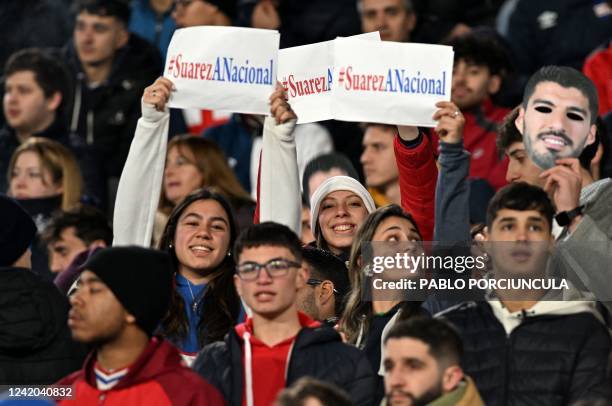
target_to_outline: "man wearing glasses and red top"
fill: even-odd
[[[238,264],[234,278],[236,288],[243,301],[252,309],[253,315],[229,333],[224,342],[209,344],[199,353],[193,368],[220,390],[230,405],[269,405],[273,403],[278,393],[301,377],[308,376],[334,384],[348,392],[356,405],[373,404],[374,376],[364,355],[354,348],[342,343],[340,336],[331,328],[322,326],[297,310],[297,291],[306,285],[308,275],[302,264],[301,241],[287,226],[267,222],[247,228],[237,240],[234,249]]]

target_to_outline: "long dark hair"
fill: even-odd
[[[396,204],[392,204],[376,210],[369,214],[360,227],[358,233],[353,241],[349,263],[349,279],[351,283],[351,289],[341,321],[341,329],[346,335],[349,343],[357,344],[360,330],[368,332],[373,314],[371,302],[363,300],[365,284],[364,272],[361,263],[363,244],[367,242],[371,242],[378,227],[384,220],[390,217],[396,217],[408,220],[415,228],[422,240],[421,234],[413,217]],[[421,302],[406,301],[401,305],[402,311],[399,317],[400,320],[409,318],[418,312]]]
[[[228,253],[217,267],[205,273],[210,276],[205,293],[198,307],[200,318],[197,335],[198,343],[201,347],[211,342],[222,340],[224,336],[234,325],[240,313],[240,300],[234,286],[233,279],[235,264],[231,249],[237,237],[237,226],[231,207],[223,196],[211,188],[197,189],[187,196],[171,213],[159,243],[159,249],[169,253],[177,273],[180,265],[173,246],[177,227],[178,220],[186,208],[196,201],[205,200],[214,200],[222,206],[229,219],[230,239]],[[188,335],[188,322],[183,299],[175,288],[174,288],[171,302],[167,313],[162,321],[162,334],[172,341],[183,339]]]

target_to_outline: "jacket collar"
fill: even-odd
[[[181,365],[181,357],[177,350],[160,337],[153,337],[146,348],[134,363],[129,366],[129,371],[111,390],[117,390],[138,384],[155,378],[164,372]],[[87,383],[96,389],[94,367],[97,355],[97,351],[93,350],[88,356],[85,362],[82,372]]]

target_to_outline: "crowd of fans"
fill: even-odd
[[[51,385],[71,389],[70,396],[41,396],[39,404],[340,405],[612,405],[612,154],[612,0],[307,0],[20,0],[0,3],[3,108],[0,128],[0,386]],[[168,108],[174,85],[161,75],[171,36],[176,29],[203,25],[240,26],[279,30],[282,49],[377,30],[383,41],[420,42],[454,47],[451,101],[436,103],[435,128],[330,121],[296,125],[297,118],[279,84],[270,96],[270,116]],[[492,288],[464,298],[432,291],[423,297],[390,297],[371,289],[373,243],[403,244],[415,256],[438,248],[452,255],[481,252],[488,261],[488,275],[459,271],[461,280],[518,274],[531,257],[542,261],[528,276],[566,275],[572,285],[561,294],[550,289],[515,292]],[[563,251],[565,262],[553,260],[552,250]],[[0,405],[14,396],[0,392]]]

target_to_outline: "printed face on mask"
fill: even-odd
[[[553,167],[558,159],[579,156],[586,145],[589,145],[595,141],[596,126],[591,124],[588,98],[577,88],[567,88],[553,82],[542,82],[537,85],[528,101],[526,108],[521,107],[515,123],[517,127],[522,134],[524,143],[530,158],[539,168],[546,169]]]

